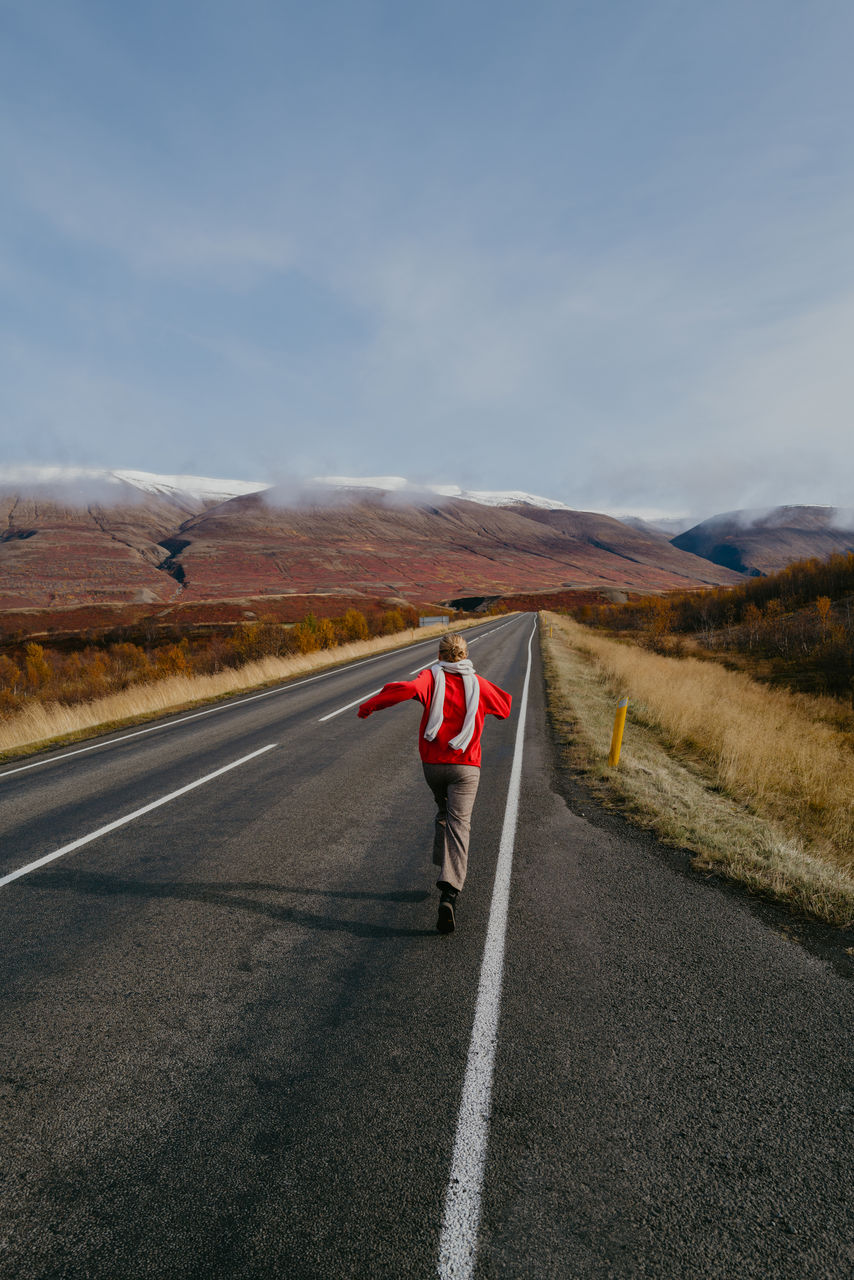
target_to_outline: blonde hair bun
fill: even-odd
[[[468,646],[466,640],[461,634],[448,632],[441,637],[439,645],[439,660],[450,662],[457,662],[466,659],[468,655]]]

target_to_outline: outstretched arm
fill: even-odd
[[[504,690],[481,677],[480,680],[481,692],[485,713],[503,719],[509,716],[512,705],[512,696]]]
[[[407,700],[416,699],[426,704],[428,690],[432,679],[428,670],[421,672],[415,680],[409,681],[392,682],[385,685],[381,691],[358,706],[357,714],[359,718],[366,718],[374,712]]]

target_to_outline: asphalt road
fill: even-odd
[[[0,1274],[3,1278],[432,1277],[435,1270],[518,722],[487,720],[481,788],[475,808],[470,870],[454,936],[438,936],[430,855],[432,804],[417,761],[418,704],[405,704],[359,722],[353,709],[323,718],[427,661],[433,649],[422,646],[203,714],[168,719],[156,729],[0,769]],[[854,1005],[851,982],[755,911],[749,901],[688,874],[673,855],[596,813],[580,791],[569,800],[555,779],[535,640],[475,1276],[488,1277],[849,1277],[854,1271]],[[520,698],[532,619],[485,624],[471,654],[479,671]],[[103,834],[7,883],[3,877],[105,827]]]

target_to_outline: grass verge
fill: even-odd
[[[284,658],[269,657],[207,676],[176,676],[140,685],[88,702],[68,706],[58,703],[34,704],[0,722],[0,763],[33,753],[227,698],[236,694],[266,687],[351,662],[364,657],[374,656],[441,635],[448,628],[438,625],[341,645],[303,655]],[[482,623],[482,618],[453,623],[452,630],[461,630]]]
[[[823,922],[844,927],[854,924],[854,761],[847,736],[826,723],[820,709],[811,717],[808,700],[760,685],[743,674],[691,659],[665,657],[597,634],[563,617],[546,613],[542,637],[550,710],[565,757],[605,803],[617,804],[667,842],[694,851],[696,868],[713,870]],[[629,695],[629,714],[619,768],[609,769],[607,759],[617,697]]]

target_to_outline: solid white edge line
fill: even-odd
[[[290,683],[282,684],[274,688],[234,701],[223,702],[216,706],[164,723],[158,723],[147,728],[71,751],[10,769],[0,773],[0,781],[15,774],[54,763],[60,763],[77,755],[108,747],[156,731],[165,730],[201,717],[244,705],[256,700],[287,692],[313,682],[340,674],[344,671],[394,656],[398,652],[403,653],[414,648],[435,642],[435,636],[428,640],[415,642],[373,657],[343,664],[333,670]]]
[[[441,1231],[437,1271],[442,1280],[465,1280],[472,1275],[476,1259],[482,1188],[486,1162],[493,1076],[498,1033],[511,873],[520,794],[525,724],[532,660],[532,641],[537,628],[536,621],[528,641],[528,663],[522,692],[513,759],[471,1037]]]
[[[85,836],[78,839],[43,857],[0,878],[1,887],[73,851],[157,808],[189,792],[274,748],[277,744],[273,743],[259,749],[205,776],[104,826]]]

